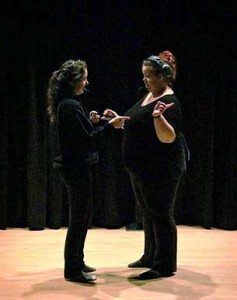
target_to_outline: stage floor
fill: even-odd
[[[34,300],[67,300],[71,299],[102,300],[132,300],[172,300],[220,300],[237,299],[237,231],[227,231],[215,229],[207,230],[202,228],[178,225],[178,270],[177,275],[169,278],[141,281],[130,279],[147,269],[128,269],[127,264],[137,259],[141,256],[143,248],[143,231],[127,231],[123,228],[114,230],[95,228],[89,230],[85,249],[86,263],[97,268],[96,275],[98,280],[92,285],[80,284],[65,281],[63,277],[63,249],[66,232],[65,228],[57,230],[46,229],[42,231],[30,231],[26,229],[9,229],[0,232],[0,264],[1,268],[0,281],[0,299],[7,300],[25,299]]]

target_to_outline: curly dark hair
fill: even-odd
[[[48,113],[50,118],[50,122],[54,123],[56,121],[57,109],[58,105],[63,98],[74,94],[74,90],[76,85],[81,79],[84,73],[87,68],[86,62],[82,60],[74,60],[70,59],[62,64],[58,70],[53,72],[49,80],[47,94],[47,99]]]

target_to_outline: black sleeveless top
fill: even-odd
[[[124,135],[122,147],[123,156],[125,167],[130,171],[137,173],[143,173],[146,171],[163,174],[169,172],[170,168],[181,164],[184,160],[184,138],[181,132],[182,120],[180,102],[174,94],[172,95],[166,95],[156,101],[141,107],[146,95],[124,114],[132,118],[127,122],[125,122]],[[161,101],[168,104],[173,102],[174,104],[171,108],[167,109],[163,114],[166,119],[174,129],[177,137],[173,143],[164,143],[160,142],[156,135],[152,113],[158,101]]]

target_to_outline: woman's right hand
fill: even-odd
[[[119,116],[118,115],[116,112],[110,109],[106,109],[105,111],[104,109],[103,116],[101,119],[109,121],[115,117]]]
[[[101,119],[109,121],[109,123],[113,125],[115,129],[124,129],[124,126],[125,120],[129,120],[131,118],[128,116],[120,116],[114,111],[110,109],[106,109],[103,113],[103,117]]]

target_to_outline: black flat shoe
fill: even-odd
[[[174,276],[174,273],[161,273],[157,271],[154,270],[150,270],[140,274],[137,279],[142,280],[156,279],[161,278]]]
[[[96,280],[97,279],[95,275],[91,275],[87,274],[82,271],[81,273],[73,277],[65,277],[65,280],[73,282],[90,283]]]
[[[131,268],[149,268],[152,266],[148,263],[146,263],[140,259],[132,263],[128,264],[128,267]]]
[[[85,265],[83,269],[83,272],[88,273],[97,271],[96,270],[96,268],[91,267],[87,265]]]

